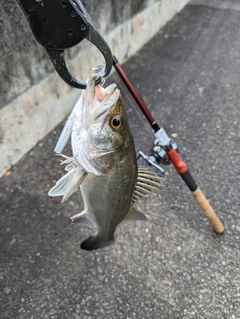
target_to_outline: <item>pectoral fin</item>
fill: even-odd
[[[56,184],[48,193],[48,195],[52,197],[59,196],[63,196],[62,203],[66,201],[77,189],[83,181],[87,175],[85,171],[78,168],[74,168],[56,182]]]

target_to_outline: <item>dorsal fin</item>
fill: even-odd
[[[155,189],[159,188],[161,185],[162,178],[158,176],[153,172],[148,170],[148,169],[142,167],[138,167],[138,174],[137,179],[133,193],[132,204],[138,199],[142,198],[153,191]]]
[[[139,212],[132,206],[131,206],[130,210],[126,217],[125,217],[124,221],[142,220],[146,220],[148,218],[145,215]]]

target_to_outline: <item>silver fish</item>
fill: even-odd
[[[65,160],[61,163],[68,164],[65,169],[69,172],[61,178],[49,192],[48,196],[63,196],[63,201],[67,200],[80,186],[84,204],[84,211],[71,217],[72,222],[78,222],[83,225],[97,229],[96,234],[81,243],[81,249],[92,250],[110,245],[114,242],[114,233],[118,224],[125,220],[144,220],[145,216],[134,208],[134,202],[151,192],[155,188],[159,188],[161,178],[146,169],[137,166],[134,143],[128,123],[124,101],[116,85],[112,84],[105,89],[99,85],[95,87],[96,76],[91,76],[88,80],[86,89],[82,94],[74,118],[71,139],[73,157],[64,156]]]

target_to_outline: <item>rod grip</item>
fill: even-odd
[[[192,193],[199,205],[202,209],[205,215],[209,220],[213,228],[216,233],[223,233],[224,231],[224,226],[220,220],[217,216],[212,207],[202,192],[200,188],[196,188],[198,189],[193,192]]]

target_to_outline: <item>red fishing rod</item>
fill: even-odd
[[[113,64],[117,72],[132,95],[140,108],[146,117],[152,128],[156,138],[154,150],[157,158],[168,159],[171,161],[175,168],[178,173],[184,181],[193,195],[195,199],[203,211],[205,215],[209,220],[213,228],[216,233],[224,233],[224,227],[222,223],[214,211],[212,207],[201,190],[197,185],[190,173],[188,169],[187,164],[181,159],[177,150],[176,143],[170,138],[166,132],[163,127],[159,127],[150,112],[143,100],[138,93],[131,82],[119,63],[115,56],[113,56]]]

